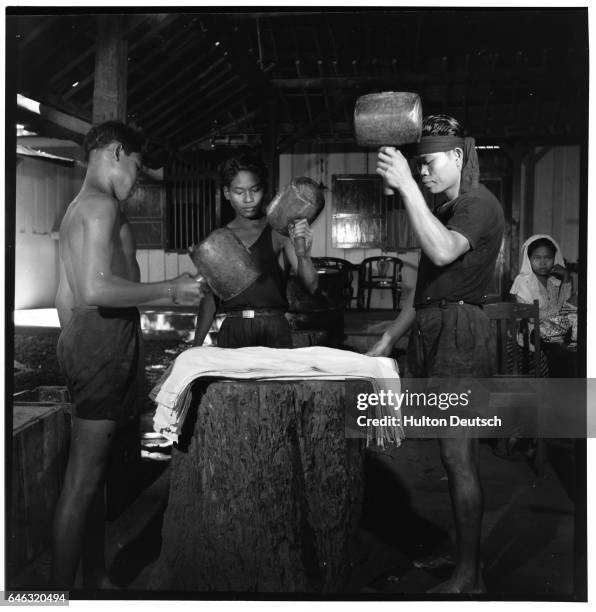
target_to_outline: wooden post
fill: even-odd
[[[526,170],[525,178],[524,219],[524,241],[534,233],[535,175],[536,164],[547,154],[551,147],[543,147],[535,151],[528,153],[523,160]]]
[[[94,125],[112,119],[126,122],[127,118],[126,102],[127,94],[127,72],[128,66],[127,57],[128,47],[125,35],[125,28],[124,17],[115,15],[98,15],[97,20],[97,37],[94,85],[93,110],[92,117]]]
[[[504,146],[503,149],[507,154],[511,160],[512,175],[511,188],[511,211],[510,218],[505,231],[509,233],[509,240],[508,267],[506,263],[506,269],[508,276],[503,283],[508,290],[518,272],[519,266],[519,250],[520,242],[519,238],[521,209],[523,199],[522,188],[522,165],[523,153],[518,146]]]
[[[270,174],[270,193],[274,194],[280,186],[279,183],[279,151],[277,146],[278,126],[277,99],[273,98],[269,101],[269,124],[267,134],[265,135],[268,149],[265,153],[266,159]]]
[[[221,382],[211,383],[206,389],[195,384],[191,408],[184,427],[186,432],[172,453],[170,494],[163,524],[161,553],[152,573],[149,589],[205,592],[340,592],[346,588],[363,498],[363,440],[346,438],[345,425],[346,383],[334,381],[264,382]]]

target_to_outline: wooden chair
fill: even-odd
[[[540,353],[539,310],[537,299],[533,304],[521,304],[513,302],[501,302],[485,304],[484,310],[490,320],[495,332],[497,351],[496,356],[496,375],[523,376],[539,377],[540,373]]]
[[[327,269],[340,270],[344,277],[344,282],[343,295],[345,308],[350,308],[352,300],[354,299],[353,282],[356,266],[347,260],[341,258],[329,257],[313,257],[312,260],[313,264],[316,269]]]
[[[388,256],[379,256],[364,259],[359,265],[358,288],[357,304],[359,309],[365,309],[364,302],[365,292],[368,292],[366,302],[366,309],[370,309],[370,303],[372,290],[390,290],[392,294],[393,310],[399,309],[399,302],[401,294],[401,274],[403,266],[402,260],[396,257]]]
[[[529,399],[535,401],[535,394],[517,390],[522,379],[534,379],[542,376],[541,367],[539,321],[539,306],[536,299],[533,304],[521,304],[513,302],[502,302],[485,304],[483,308],[489,319],[495,334],[496,352],[494,356],[496,373],[493,377],[499,381],[499,391],[491,397],[491,403],[510,407],[515,409],[516,403],[520,406],[527,405]],[[544,474],[544,466],[545,448],[544,439],[537,438],[536,445],[535,470],[541,478]]]

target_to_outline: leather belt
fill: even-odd
[[[437,307],[445,309],[446,308],[466,304],[471,305],[477,307],[482,308],[482,303],[475,303],[467,302],[463,300],[453,300],[442,299],[420,303],[414,305],[414,309],[422,309],[430,307]]]
[[[239,310],[224,312],[220,312],[216,314],[224,315],[227,317],[235,317],[240,318],[251,319],[259,317],[274,316],[283,316],[285,313],[285,311],[277,309],[248,309],[244,310]]]

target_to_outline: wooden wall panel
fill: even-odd
[[[579,147],[553,147],[538,161],[535,172],[532,233],[545,233],[551,235],[559,244],[567,261],[576,262],[579,254],[579,236],[580,184]],[[524,242],[529,236],[520,236],[520,243]]]

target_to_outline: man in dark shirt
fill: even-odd
[[[416,156],[423,185],[434,195],[442,194],[447,200],[430,211],[403,155],[393,147],[383,147],[379,152],[377,170],[389,187],[398,190],[422,250],[415,291],[409,295],[398,317],[368,354],[379,356],[387,356],[399,338],[412,327],[408,348],[407,375],[413,377],[489,377],[492,372],[492,339],[489,320],[481,308],[487,288],[492,278],[503,235],[504,221],[501,205],[491,192],[478,183],[478,164],[472,138],[463,138],[463,128],[453,117],[435,114],[424,119],[421,142],[417,146]],[[486,591],[481,574],[480,545],[482,510],[482,492],[477,463],[477,439],[457,437],[439,439],[441,458],[447,472],[455,525],[456,545],[455,569],[451,577],[431,591],[438,593],[480,593]]]

